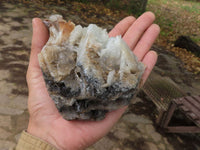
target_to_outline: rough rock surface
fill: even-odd
[[[43,48],[39,56],[39,61],[49,93],[63,117],[68,120],[78,119],[83,120],[100,120],[104,118],[106,113],[119,108],[125,105],[128,105],[130,101],[139,89],[141,78],[145,68],[143,64],[137,60],[136,56],[132,52],[120,36],[109,38],[108,34],[105,29],[103,29],[91,23],[88,27],[83,27],[79,25],[75,26],[71,21],[67,22],[59,15],[53,15],[48,19],[43,22],[49,27],[50,37],[47,43]]]

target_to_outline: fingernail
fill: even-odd
[[[35,24],[35,18],[33,18],[32,21],[32,27],[34,30]]]
[[[37,24],[38,20],[38,18],[33,18],[32,21],[32,25],[35,26]]]

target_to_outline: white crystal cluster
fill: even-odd
[[[50,19],[43,22],[49,27],[50,38],[39,55],[39,61],[49,93],[63,117],[69,120],[76,119],[87,119],[98,120],[104,118],[105,114],[110,111],[128,104],[138,89],[141,81],[141,78],[145,68],[143,64],[137,60],[137,58],[120,36],[114,37],[109,37],[107,31],[94,24],[91,24],[87,27],[83,27],[79,25],[75,26],[73,22],[67,22],[59,15],[54,15],[49,18]]]

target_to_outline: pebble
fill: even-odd
[[[148,150],[158,150],[157,146],[153,143],[149,142],[144,143],[148,146]]]
[[[93,145],[95,149],[100,150],[111,150],[112,148],[115,144],[113,141],[106,137],[103,138],[95,144]]]
[[[160,134],[156,132],[152,132],[151,136],[152,138],[155,142],[159,142],[161,139],[161,135]]]
[[[139,124],[137,123],[148,124],[152,124],[152,122],[153,121],[149,120],[150,119],[144,116],[141,116],[133,114],[128,114],[124,116],[123,119],[125,121],[131,123],[135,123]]]
[[[166,150],[165,145],[161,143],[158,145],[158,149],[161,150]]]
[[[0,115],[0,127],[8,127],[6,128],[11,129],[12,127],[11,120],[11,116],[4,116]]]
[[[129,133],[128,133],[123,130],[116,130],[114,133],[114,137],[115,135],[118,139],[122,139],[129,138],[130,134],[129,136]]]
[[[148,132],[146,133],[150,135],[152,132],[155,132],[155,129],[153,125],[151,124],[147,124],[145,127],[146,130],[144,131]]]
[[[20,133],[16,135],[15,134],[15,139],[17,143],[21,135],[21,133]]]
[[[135,104],[143,101],[142,100],[142,99],[138,97],[135,97],[135,98],[131,100],[131,104]]]
[[[16,144],[10,141],[0,140],[0,150],[14,150],[14,149],[16,145]]]
[[[0,105],[0,114],[11,115],[20,115],[25,111],[23,110],[27,109],[27,97],[21,96],[14,96],[14,97],[4,94],[0,94],[0,100],[1,98]]]
[[[8,115],[12,115],[10,116],[15,115],[19,115],[23,114],[24,110],[16,109],[3,106],[4,107],[0,106],[0,114]]]
[[[146,133],[145,126],[145,124],[138,124],[136,125],[137,129],[140,129],[138,130],[142,133]]]
[[[8,137],[12,135],[11,133],[1,128],[0,129],[0,139],[6,140]]]

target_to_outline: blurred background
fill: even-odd
[[[62,14],[64,19],[73,21],[76,24],[80,24],[83,26],[93,23],[103,28],[106,28],[108,32],[113,28],[115,24],[125,17],[131,15],[137,17],[146,11],[152,11],[156,16],[155,22],[160,26],[161,32],[152,49],[158,53],[159,57],[155,68],[153,72],[158,75],[168,77],[182,89],[188,95],[196,95],[200,93],[200,4],[200,0],[73,0],[1,0],[0,3],[0,150],[12,150],[15,146],[22,130],[26,129],[28,121],[27,98],[28,93],[25,76],[29,58],[31,42],[32,30],[31,19],[37,17],[44,19],[48,18],[51,14]],[[127,111],[121,119],[111,131],[108,135],[87,150],[182,150],[200,150],[200,136],[198,133],[194,134],[170,134],[156,128],[155,119],[158,113],[155,106],[144,93],[140,92],[136,99],[132,102]]]

